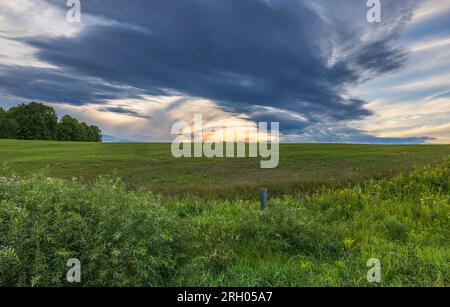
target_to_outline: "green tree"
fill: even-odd
[[[56,140],[57,134],[57,129],[58,121],[56,113],[53,108],[36,102],[32,102],[28,104],[22,104],[16,107],[12,108],[8,111],[8,117],[14,120],[18,126],[16,137],[19,139],[34,140]]]
[[[100,128],[94,125],[92,125],[88,128],[90,128],[92,138],[91,141],[94,142],[102,142],[102,132]]]
[[[0,108],[0,139],[11,139],[16,137],[18,129],[18,125],[16,121],[8,115],[8,113],[2,108]]]
[[[74,118],[68,115],[65,115],[61,120],[58,125],[57,134],[57,139],[60,141],[82,141],[83,135],[82,127],[80,123]]]
[[[59,121],[53,108],[36,102],[32,102],[28,104],[22,104],[7,111],[0,107],[0,138],[13,138],[31,140],[53,140],[68,141],[91,142],[102,142],[102,135],[99,127],[78,122],[78,120],[70,116],[66,115]]]
[[[91,142],[90,137],[91,139],[90,132],[91,134],[90,127],[84,122],[80,124],[81,136],[81,141],[86,142]]]

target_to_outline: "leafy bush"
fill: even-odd
[[[7,264],[12,263],[17,266],[16,275],[2,281],[2,285],[40,286],[51,285],[59,286],[65,284],[66,263],[69,258],[77,258],[81,261],[84,284],[112,286],[121,285],[157,285],[162,283],[172,274],[176,264],[183,262],[183,251],[188,251],[189,232],[174,213],[169,212],[153,197],[142,192],[127,193],[120,182],[101,179],[91,186],[82,186],[75,181],[67,182],[62,180],[35,178],[28,180],[15,181],[3,178],[0,182],[0,256],[1,272],[8,269]]]

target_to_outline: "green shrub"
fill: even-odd
[[[3,179],[0,183],[0,246],[13,248],[2,249],[1,270],[8,270],[4,264],[14,261],[21,276],[14,276],[2,281],[2,285],[12,285],[19,279],[21,284],[30,286],[65,285],[66,263],[69,258],[79,258],[82,264],[83,284],[88,285],[103,285],[108,286],[125,285],[155,285],[163,283],[173,272],[176,264],[182,262],[186,256],[182,251],[189,251],[188,245],[190,232],[175,214],[169,212],[153,197],[143,192],[127,193],[121,182],[101,179],[91,186],[82,186],[75,181],[69,182],[52,179],[35,178],[18,182]],[[14,275],[12,270],[7,276]]]

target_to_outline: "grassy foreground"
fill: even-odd
[[[380,258],[382,265],[382,286],[450,286],[450,161],[431,168],[424,168],[387,180],[375,181],[351,188],[325,190],[302,198],[290,196],[270,200],[268,212],[261,212],[256,201],[222,201],[161,199],[143,190],[128,191],[122,182],[100,179],[89,185],[74,181],[36,177],[30,179],[0,178],[0,285],[25,286],[64,286],[68,258],[79,258],[82,265],[82,285],[87,286],[316,286],[368,286],[366,261],[370,258]]]
[[[260,159],[176,159],[172,157],[169,144],[102,144],[30,141],[0,140],[0,171],[0,175],[9,176],[13,175],[28,176],[45,169],[44,174],[51,177],[70,179],[74,177],[83,178],[82,182],[90,182],[100,175],[123,178],[128,188],[144,187],[165,195],[183,197],[188,194],[210,199],[257,199],[259,187],[268,186],[271,196],[314,191],[323,186],[334,187],[343,187],[370,179],[380,179],[432,163],[450,155],[450,145],[434,146],[390,146],[368,145],[306,144],[290,144],[281,146],[279,167],[271,170],[260,170]]]

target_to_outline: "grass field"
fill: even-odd
[[[260,159],[176,159],[172,157],[169,144],[107,144],[0,140],[0,160],[3,164],[0,170],[0,175],[16,175],[24,176],[43,171],[45,175],[67,179],[74,177],[82,178],[86,183],[102,175],[122,178],[128,188],[144,187],[165,195],[182,197],[188,194],[210,199],[256,199],[260,187],[267,186],[272,196],[314,191],[320,186],[341,187],[367,180],[384,178],[425,165],[433,164],[450,154],[450,146],[402,146],[303,144],[281,145],[279,168],[269,170],[260,168]]]
[[[279,169],[260,170],[259,159],[172,159],[169,144],[94,144],[14,141],[0,141],[0,158],[3,163],[0,175],[0,286],[69,286],[66,280],[68,258],[79,258],[82,266],[82,286],[414,286],[450,286],[450,146],[294,145],[282,145]],[[376,285],[367,281],[367,261],[371,258],[380,259],[382,267],[382,282]],[[261,211],[257,199],[260,186],[269,186],[269,210]]]

